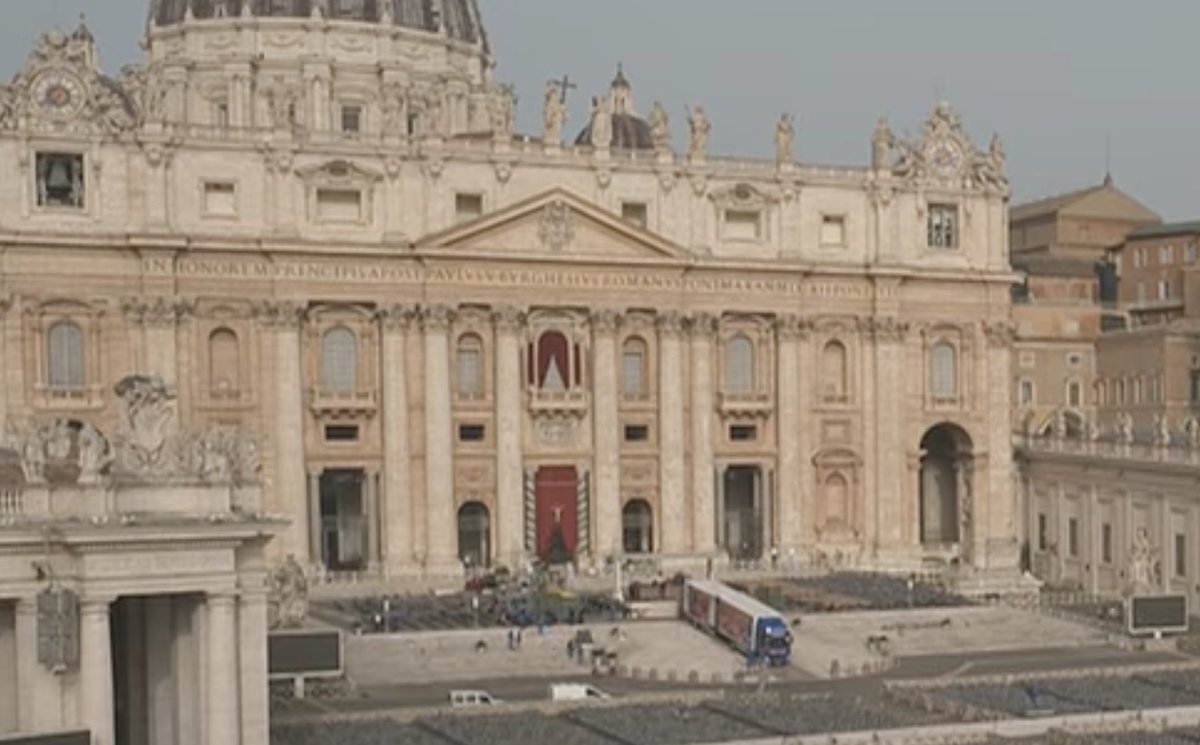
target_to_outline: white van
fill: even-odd
[[[473,690],[454,690],[449,693],[449,700],[451,707],[456,708],[492,706],[500,705],[503,702],[485,691]]]
[[[593,686],[585,684],[563,683],[550,685],[550,697],[552,701],[608,700],[612,697],[605,692]]]

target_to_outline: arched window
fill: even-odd
[[[622,539],[624,553],[644,554],[654,551],[653,542],[653,522],[651,508],[647,502],[641,499],[635,499],[628,502],[623,510],[622,517],[623,534]]]
[[[209,378],[210,394],[214,397],[235,397],[240,390],[240,350],[237,336],[231,329],[222,327],[215,330],[209,335]]]
[[[956,349],[948,342],[942,341],[935,344],[930,350],[930,387],[932,396],[936,399],[947,399],[952,398],[957,394]]]
[[[840,341],[829,341],[822,350],[821,376],[822,380],[822,396],[825,401],[832,402],[844,402],[848,399],[847,352],[846,348]]]
[[[1126,402],[1126,384],[1124,379],[1117,379],[1115,386],[1116,391],[1115,395],[1116,403],[1123,406]]]
[[[1141,376],[1134,376],[1133,387],[1133,397],[1132,404],[1139,404],[1143,403],[1143,380]]]
[[[730,338],[726,345],[724,374],[725,392],[735,394],[744,394],[754,392],[754,346],[750,339],[742,333]]]
[[[479,336],[472,334],[465,334],[458,341],[456,371],[458,396],[463,399],[478,399],[483,397],[484,391],[484,379],[482,362],[483,354],[483,342]]]
[[[1103,406],[1107,404],[1107,387],[1105,381],[1096,381],[1093,386],[1094,394],[1095,404],[1099,406]]]
[[[536,361],[536,378],[539,389],[552,393],[565,393],[571,386],[572,375],[570,362],[569,345],[565,336],[559,332],[551,331],[543,334],[538,338]]]
[[[336,393],[350,393],[357,390],[357,340],[355,334],[348,328],[340,326],[327,331],[322,338],[321,357],[321,384],[324,391]]]
[[[646,382],[647,343],[639,337],[631,337],[624,342],[622,360],[622,393],[627,398],[644,398],[648,392]]]
[[[86,385],[84,336],[82,330],[76,323],[69,321],[60,321],[51,326],[47,334],[47,384],[52,389],[69,390],[82,388]]]

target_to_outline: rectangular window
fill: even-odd
[[[1192,370],[1190,373],[1189,389],[1190,395],[1190,402],[1193,404],[1200,404],[1200,370]]]
[[[1137,248],[1134,253],[1134,268],[1144,268],[1146,265],[1147,254],[1145,248]]]
[[[237,211],[236,204],[236,189],[234,183],[224,182],[209,182],[204,184],[204,214],[208,216],[227,217],[236,216]]]
[[[1030,406],[1035,403],[1034,386],[1033,382],[1028,380],[1022,380],[1020,383],[1019,396],[1020,404],[1024,406]]]
[[[1111,523],[1104,523],[1102,526],[1101,537],[1102,561],[1106,564],[1113,564],[1113,532]]]
[[[459,442],[471,443],[484,442],[486,434],[486,426],[478,424],[464,424],[459,427]]]
[[[928,246],[932,248],[947,249],[957,248],[959,243],[958,224],[958,209],[956,205],[930,204],[928,212],[928,233],[927,240]]]
[[[226,129],[229,125],[229,108],[227,103],[223,102],[218,102],[213,105],[213,124],[220,129]]]
[[[1169,280],[1160,280],[1158,283],[1158,300],[1166,300],[1170,299],[1170,284]]]
[[[361,132],[362,126],[362,118],[363,110],[361,106],[357,105],[343,105],[341,109],[341,129],[343,133],[354,134]]]
[[[455,197],[455,213],[456,221],[460,223],[469,222],[483,216],[483,195],[476,193],[457,193]]]
[[[1174,572],[1176,577],[1187,577],[1187,561],[1186,538],[1185,534],[1177,533],[1174,540]]]
[[[732,425],[729,432],[730,440],[734,442],[742,442],[755,441],[757,438],[757,427],[752,425]]]
[[[643,202],[623,202],[621,206],[621,211],[622,219],[631,224],[644,229],[648,227],[648,205]]]
[[[762,238],[762,213],[758,211],[742,210],[725,210],[725,238],[730,240],[757,241]]]
[[[1159,255],[1159,264],[1163,266],[1168,266],[1174,264],[1174,247],[1171,245],[1160,246]]]
[[[844,247],[846,242],[845,227],[845,216],[824,215],[822,219],[820,238],[820,245],[824,247]]]
[[[1184,253],[1184,263],[1188,265],[1192,265],[1196,264],[1200,253],[1200,247],[1195,243],[1190,243],[1185,246]]]
[[[38,153],[36,157],[36,170],[37,206],[44,207],[82,209],[85,205],[85,177],[83,156],[78,154],[50,153]]]
[[[645,425],[628,425],[624,427],[624,440],[627,442],[647,442],[649,439],[649,427]]]
[[[325,222],[360,222],[362,218],[362,192],[358,190],[344,189],[318,189],[316,195],[318,220]]]
[[[1075,518],[1069,518],[1068,523],[1068,549],[1070,557],[1075,558],[1079,556],[1078,525],[1078,520]]]
[[[357,442],[359,435],[359,428],[355,426],[331,425],[325,427],[325,440],[328,442]]]
[[[1047,550],[1048,544],[1048,531],[1047,516],[1043,513],[1038,513],[1038,549],[1042,551]]]

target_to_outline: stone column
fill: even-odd
[[[263,320],[274,335],[274,377],[272,381],[274,401],[274,420],[272,424],[272,440],[275,472],[273,500],[267,502],[289,519],[289,524],[279,537],[281,556],[295,555],[302,564],[314,564],[319,561],[319,555],[311,555],[309,549],[310,510],[305,487],[305,458],[303,432],[303,383],[300,350],[300,328],[304,318],[304,306],[296,302],[285,301],[268,304],[263,311]]]
[[[875,362],[875,377],[866,384],[875,386],[875,478],[876,508],[878,519],[875,548],[883,547],[886,554],[889,550],[900,551],[903,542],[904,506],[903,480],[907,477],[907,466],[904,455],[905,448],[913,446],[903,440],[904,425],[902,417],[904,366],[903,357],[904,345],[910,325],[893,317],[873,318],[873,330]]]
[[[612,553],[618,553],[621,547],[620,448],[618,405],[618,359],[616,334],[620,321],[620,314],[609,309],[592,313],[593,351],[594,359],[593,394],[595,501],[595,540],[593,552],[597,560]]]
[[[496,539],[496,558],[515,571],[523,565],[524,550],[523,449],[521,354],[520,336],[524,322],[523,314],[517,308],[500,308],[493,316],[495,328],[495,365],[494,388],[495,395],[497,520]]]
[[[385,577],[408,574],[414,569],[412,487],[407,361],[408,332],[416,316],[415,309],[407,306],[393,306],[380,312],[382,380],[382,417],[384,464],[381,514],[384,552],[383,562]]]
[[[79,691],[80,689],[80,722],[92,732],[92,745],[115,745],[113,673],[110,630],[110,616],[111,598],[90,596],[84,598],[81,605]]]
[[[788,315],[778,319],[776,324],[777,340],[777,373],[778,479],[776,487],[779,531],[778,536],[779,556],[785,559],[798,553],[803,541],[802,509],[803,497],[803,484],[801,470],[800,432],[801,422],[800,413],[799,342],[806,329],[801,318]]]
[[[455,550],[457,532],[455,528],[453,448],[449,356],[449,327],[454,313],[447,306],[434,306],[424,309],[422,317],[424,334],[425,420],[426,530],[429,552],[426,558],[426,573],[456,576],[461,573]]]
[[[689,548],[688,532],[685,527],[687,518],[685,499],[683,385],[684,381],[681,348],[682,317],[678,313],[669,312],[660,316],[657,323],[659,340],[659,477],[660,521],[662,538],[661,551],[667,554],[685,553]]]
[[[692,550],[699,553],[714,553],[717,547],[716,524],[716,497],[714,486],[714,466],[713,421],[715,409],[713,382],[713,340],[717,325],[716,317],[701,312],[693,316],[689,324],[691,379],[690,401],[691,419],[691,490],[693,510],[692,537]]]
[[[8,311],[11,305],[11,299],[6,296],[0,296],[0,425],[8,421],[7,411],[8,407],[8,371],[7,362],[9,358],[9,346],[7,330],[8,326]],[[15,343],[16,349],[20,349],[19,335]]]
[[[380,515],[378,493],[378,479],[377,472],[373,470],[365,470],[363,476],[364,480],[362,493],[364,506],[366,538],[365,544],[367,555],[367,566],[369,571],[377,571],[380,565]]]
[[[18,686],[17,697],[17,717],[18,731],[27,733],[47,729],[58,724],[43,721],[38,717],[39,697],[40,667],[37,657],[37,603],[35,597],[18,599],[15,609],[16,662]]]
[[[312,565],[323,565],[325,561],[322,548],[322,533],[324,528],[321,516],[321,472],[315,470],[308,473],[307,489],[306,493],[308,513],[311,517],[308,532],[308,549]]]
[[[268,745],[269,714],[267,640],[268,624],[268,605],[263,575],[257,572],[248,575],[241,589],[238,605],[239,664],[241,699],[241,736],[243,745]]]
[[[986,544],[978,547],[987,554],[980,559],[990,571],[1013,572],[1019,567],[1020,549],[1016,537],[1017,506],[1010,475],[1013,469],[1011,423],[1011,374],[1010,369],[1013,335],[1013,329],[1008,320],[984,325],[983,331],[986,338],[986,360],[988,379],[988,389],[984,395],[987,405],[987,444],[982,446],[988,449],[986,474],[980,474],[976,481],[980,493],[976,500],[976,514],[986,517]]]
[[[232,594],[210,594],[207,598],[207,638],[206,642],[207,684],[207,740],[210,745],[238,745],[241,718],[240,711],[238,656],[239,639],[236,630],[235,600]]]

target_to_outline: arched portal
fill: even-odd
[[[920,533],[922,545],[934,546],[965,543],[970,534],[971,514],[972,441],[968,434],[958,426],[949,423],[936,426],[927,431],[921,441],[920,504]]]
[[[457,518],[458,532],[458,554],[461,561],[469,567],[486,567],[490,563],[489,512],[486,506],[478,502],[468,502],[459,509]]]
[[[633,499],[628,502],[623,509],[622,520],[623,549],[625,553],[646,554],[653,552],[653,520],[651,506],[643,499]]]

